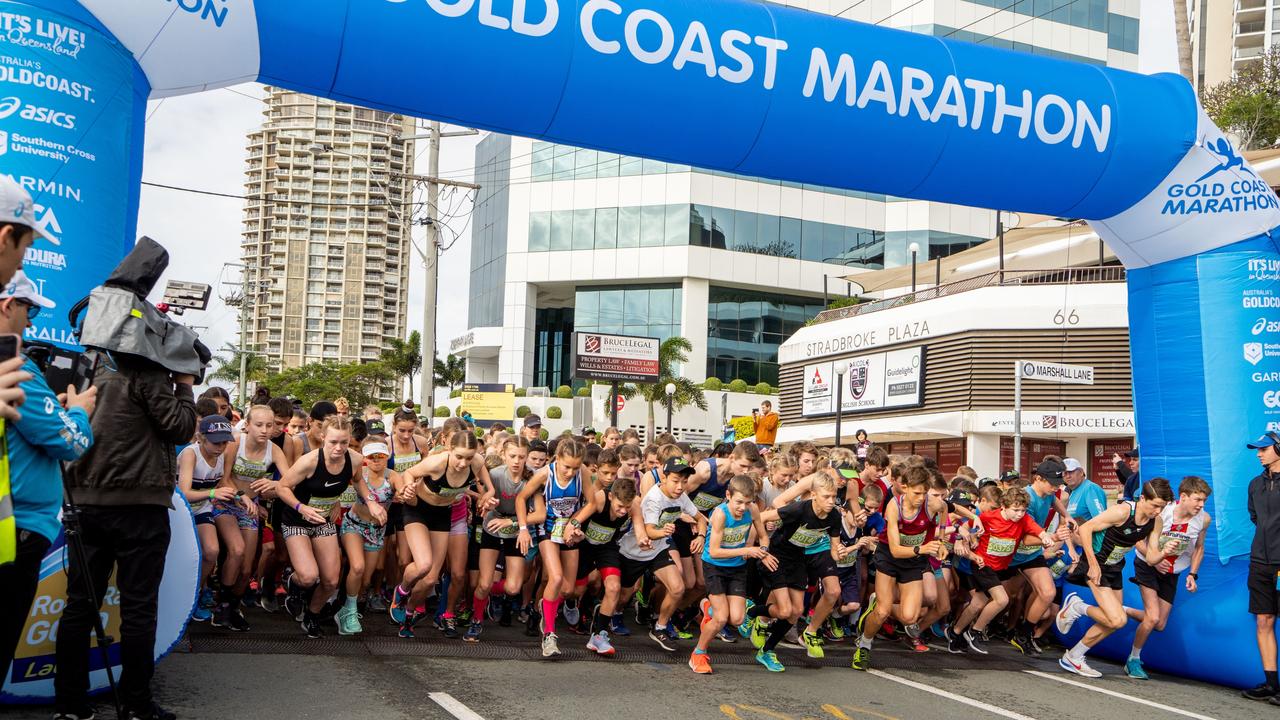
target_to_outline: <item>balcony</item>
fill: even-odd
[[[1261,33],[1265,31],[1265,20],[1255,20],[1253,21],[1237,23],[1235,31],[1237,37],[1243,35],[1257,33]]]

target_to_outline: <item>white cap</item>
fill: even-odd
[[[375,442],[365,444],[360,451],[364,456],[379,454],[387,456],[391,454],[388,447],[385,443]]]
[[[29,192],[18,183],[8,176],[0,175],[0,224],[19,224],[31,227],[36,238],[43,238],[56,245],[60,245],[60,241],[55,237],[41,224],[35,218],[34,202]]]
[[[1070,472],[1083,469],[1083,467],[1075,458],[1066,458],[1063,462],[1067,471]]]
[[[18,270],[7,285],[0,291],[0,300],[13,298],[27,302],[35,306],[48,309],[55,307],[55,302],[41,295],[36,286],[25,274],[22,270]]]

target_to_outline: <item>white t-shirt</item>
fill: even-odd
[[[644,521],[647,525],[651,524],[661,528],[678,521],[683,513],[695,518],[699,511],[683,491],[676,499],[669,498],[662,492],[659,485],[655,485],[644,496],[641,502],[641,508]],[[641,550],[634,532],[626,532],[619,541],[619,551],[622,556],[632,560],[641,561],[651,560],[669,549],[670,538],[653,539],[651,550]]]
[[[1176,523],[1174,519],[1177,502],[1167,504],[1162,513],[1161,534],[1159,541],[1161,546],[1171,540],[1177,540],[1178,544],[1173,553],[1164,559],[1173,562],[1172,573],[1180,573],[1191,565],[1191,558],[1199,537],[1204,530],[1208,515],[1202,511],[1185,523]]]

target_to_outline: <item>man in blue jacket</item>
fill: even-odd
[[[0,568],[0,644],[0,666],[7,674],[37,587],[40,564],[61,527],[59,516],[63,493],[60,462],[78,459],[93,444],[89,415],[94,411],[96,387],[80,394],[67,387],[64,399],[50,388],[34,362],[28,358],[22,368],[32,377],[20,384],[27,397],[19,420],[6,422],[5,437],[8,448],[13,509],[17,528],[17,556],[15,561]],[[39,294],[34,284],[20,269],[0,292],[0,333],[22,334],[40,312],[54,307],[54,303]]]

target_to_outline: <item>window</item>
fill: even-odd
[[[569,250],[572,246],[572,211],[553,211],[551,215],[550,238],[550,250]]]
[[[572,250],[590,250],[594,248],[595,214],[595,209],[581,209],[573,211],[572,242]]]
[[[641,218],[640,207],[624,207],[618,209],[618,225],[617,248],[634,248],[639,246],[640,240]]]
[[[640,247],[664,246],[666,229],[665,205],[641,206],[641,222]]]
[[[529,252],[535,252],[549,250],[550,235],[551,213],[547,212],[532,212],[530,216],[529,241]]]
[[[594,248],[599,249],[612,249],[617,247],[618,208],[597,208],[595,212],[595,239]]]

